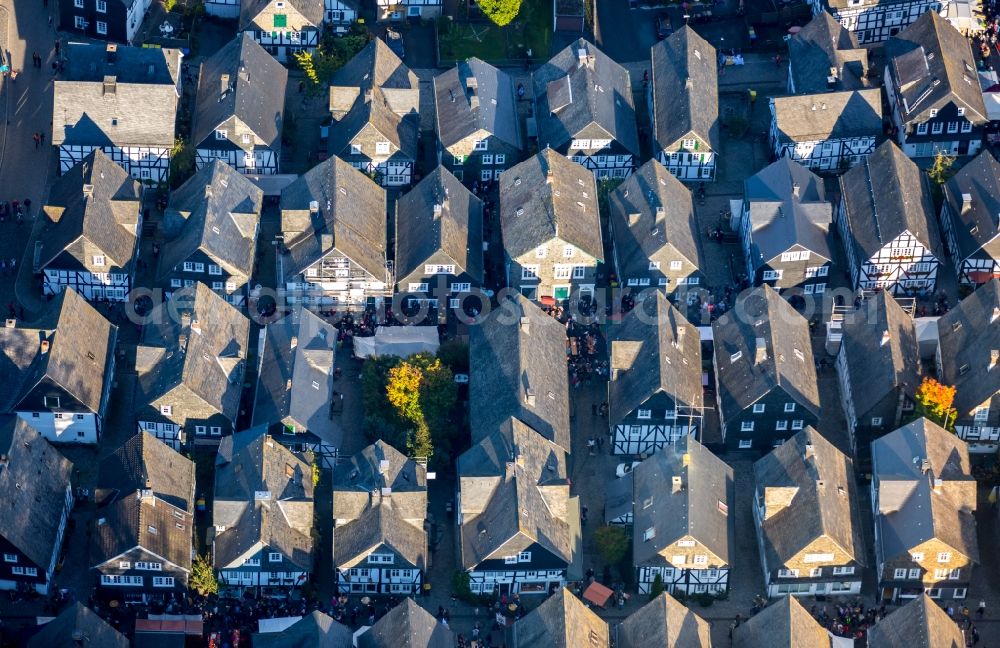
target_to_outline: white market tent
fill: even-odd
[[[417,353],[424,352],[435,354],[440,344],[437,326],[396,326],[394,327],[378,327],[374,336],[368,337],[355,337],[353,341],[355,357],[363,358],[390,355],[402,357],[408,357]]]
[[[262,619],[258,620],[258,633],[277,633],[283,631],[303,618],[300,616],[285,617]]]

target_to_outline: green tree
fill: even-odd
[[[437,356],[445,366],[449,368],[453,374],[469,374],[469,348],[468,344],[456,338],[452,338],[442,343],[437,352]]]
[[[650,589],[650,600],[654,599],[664,592],[664,585],[662,575],[659,573],[657,573],[654,578],[653,582]]]
[[[479,0],[479,6],[484,15],[497,25],[502,27],[507,25],[516,18],[521,8],[522,0]]]
[[[293,56],[296,62],[312,86],[319,86],[320,80],[313,58],[312,51],[304,51],[293,52]]]
[[[938,186],[942,185],[950,179],[955,172],[954,165],[957,158],[943,151],[937,151],[934,162],[927,172],[928,177]]]
[[[206,554],[199,554],[193,561],[190,579],[190,587],[196,591],[200,595],[205,596],[217,594],[219,589],[219,583],[215,576],[211,562]]]
[[[171,185],[175,188],[179,186],[191,176],[194,170],[195,154],[194,147],[181,137],[177,137],[170,152],[170,177]]]
[[[933,421],[950,431],[954,431],[954,426],[957,410],[952,407],[956,391],[955,386],[947,386],[932,378],[926,376],[917,389],[915,396],[916,405],[915,412],[918,417],[923,416]]]
[[[598,552],[607,564],[617,564],[625,558],[629,548],[629,540],[624,530],[618,526],[609,525],[600,527],[594,532],[594,538]]]

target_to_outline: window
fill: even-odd
[[[227,130],[220,129],[215,131],[215,138],[218,140],[226,140],[228,136]]]
[[[942,134],[944,126],[943,122],[934,122],[931,126],[931,134]]]
[[[153,587],[174,587],[174,577],[153,577]]]
[[[504,559],[504,563],[507,564],[517,564],[517,556],[505,556]]]
[[[776,421],[775,430],[778,431],[784,431],[788,430],[788,420],[781,419]]]
[[[221,267],[215,264],[208,264],[208,273],[211,275],[217,275],[217,276],[222,274]]]
[[[656,261],[650,261],[649,264],[648,269],[651,270],[659,270],[660,268],[660,262]]]
[[[372,564],[393,564],[394,560],[394,556],[391,554],[379,554],[373,553],[368,556],[368,562]]]
[[[574,255],[574,247],[571,245],[565,245],[563,251],[563,257],[569,258]]]
[[[410,282],[408,285],[408,292],[426,292],[428,287],[428,283],[422,283]]]
[[[964,116],[965,114],[965,107],[959,107],[958,106],[957,111],[958,116]]]
[[[96,10],[101,13],[107,13],[107,5],[105,0],[96,0]]]
[[[813,578],[817,578],[822,576],[822,567],[815,567],[810,569],[809,576]]]
[[[762,278],[764,281],[777,280],[781,278],[782,274],[781,270],[776,271],[770,270],[765,270],[762,274]]]
[[[535,265],[523,265],[522,268],[522,280],[538,280],[538,274],[539,266]]]
[[[12,563],[16,563],[18,560],[17,554],[4,553],[4,562]]]
[[[591,144],[589,139],[572,139],[570,149],[590,149]]]
[[[986,422],[988,419],[990,409],[989,406],[979,406],[974,411],[974,422]]]
[[[350,146],[350,153],[353,155],[360,155],[363,153],[361,144],[353,144],[353,142]]]
[[[950,570],[938,568],[939,569],[935,569],[933,575],[934,579],[939,580],[947,578],[948,574]]]
[[[918,568],[911,568],[908,572],[908,579],[913,580],[921,578],[921,570]]]
[[[971,133],[973,129],[973,124],[968,121],[963,121],[961,125],[961,133]]]
[[[950,561],[951,557],[950,552],[939,552],[937,555],[937,562],[941,563],[945,563]]]
[[[573,271],[573,279],[581,279],[585,278],[586,274],[586,266],[574,266]],[[648,279],[646,279],[646,284],[643,285],[648,285]]]
[[[682,547],[687,548],[696,546],[694,540],[680,540],[676,543],[678,547]],[[650,498],[650,504],[652,503]]]
[[[237,286],[235,282],[225,282],[225,290],[228,292],[232,292],[236,290]]]
[[[894,570],[894,579],[906,579],[907,570],[902,568],[898,568]]]
[[[956,580],[960,579],[961,571],[960,569],[950,569],[947,578],[951,580]]]
[[[223,289],[223,282],[221,282],[215,281],[217,282],[212,282],[211,286],[213,290],[218,291],[222,291]]]
[[[708,565],[708,555],[695,555],[693,560],[694,564],[699,565]]]
[[[162,571],[162,563],[156,562],[137,561],[135,564],[135,569],[137,570],[158,571]]]
[[[455,265],[443,265],[425,264],[424,269],[424,274],[430,275],[437,274],[454,274],[455,270]]]
[[[196,425],[195,428],[195,433],[199,435],[203,435],[206,434],[207,430],[206,426],[202,425]]]
[[[693,139],[684,139],[682,142],[682,148],[684,149],[691,150],[695,148],[696,141]]]
[[[74,0],[74,6],[77,8],[84,8],[84,0]]]
[[[128,561],[119,561],[118,568],[126,570],[131,569],[131,563]]]
[[[243,563],[244,566],[259,567],[260,565],[260,558],[246,558]]]
[[[739,449],[750,449],[752,446],[752,440],[748,439],[741,439],[739,442]]]
[[[947,125],[947,131],[950,135],[958,132],[959,123],[956,121],[949,121]]]
[[[51,409],[60,407],[60,398],[57,396],[44,396],[43,399],[44,406]]]
[[[545,258],[547,254],[547,248],[544,246],[538,246],[535,251],[536,258]]]
[[[926,555],[922,552],[913,552],[911,555],[911,560],[916,563],[922,562]]]
[[[287,28],[287,15],[283,14],[273,14],[273,26],[276,28]]]
[[[779,569],[778,574],[779,578],[798,578],[799,574],[799,570],[795,569]]]
[[[469,292],[471,289],[471,283],[452,283],[449,287],[449,292],[454,293],[458,293]]]
[[[784,404],[784,412],[788,413],[790,412],[794,412],[796,407],[795,403],[793,402],[789,402]]]
[[[102,21],[96,21],[96,30],[98,34],[105,35],[107,34],[107,23]]]
[[[643,533],[643,542],[648,541],[655,537],[655,529],[652,527],[648,527]]]
[[[275,552],[269,552],[268,557],[269,562],[282,562],[283,557],[281,553]]]
[[[520,552],[518,555],[518,562],[531,562],[531,552]]]
[[[192,262],[184,262],[182,267],[184,272],[193,272],[194,270],[194,263]]]
[[[753,431],[755,425],[754,421],[742,421],[741,424],[741,431]]]
[[[172,405],[161,405],[159,409],[161,415],[169,416],[172,415]]]
[[[938,114],[938,110],[936,109],[931,109],[929,112],[929,116],[932,118],[936,117]]]
[[[926,135],[928,131],[928,125],[925,121],[925,123],[921,123],[917,125],[916,133],[919,135]]]
[[[754,404],[753,405],[753,413],[763,413],[765,410],[765,404],[761,403],[756,403]]]
[[[473,151],[488,151],[488,140],[485,139],[481,140],[473,140]]]
[[[804,421],[802,420],[793,420],[791,425],[791,429],[794,430],[802,430],[804,426]]]
[[[490,181],[492,178],[492,171],[489,169],[481,169],[481,181],[486,182]]]
[[[832,571],[833,575],[853,575],[856,569],[852,566],[848,566],[846,567],[833,567]]]
[[[203,263],[195,263],[194,266],[194,271],[198,273],[203,273],[205,270],[205,264]]]
[[[737,351],[733,353],[732,353],[730,357],[731,364],[734,363],[739,360],[742,356],[742,351]]]
[[[497,165],[501,165],[505,164],[505,154],[496,154],[494,157],[494,163]]]
[[[137,576],[107,575],[101,575],[101,585],[110,586],[142,586],[143,582],[143,576]]]
[[[483,165],[492,165],[494,156],[490,154],[485,154],[481,156],[481,161]]]
[[[375,148],[376,150],[376,154],[390,154],[390,143],[386,141],[380,141],[376,143]]]
[[[221,436],[221,427],[217,426],[210,426],[209,431],[211,436]]]
[[[651,419],[651,409],[637,409],[637,418],[642,419]]]
[[[465,156],[459,155],[454,155],[453,160],[453,164],[457,166],[461,166],[463,165],[465,160]]]

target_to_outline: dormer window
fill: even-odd
[[[933,118],[937,117],[938,113],[938,109],[931,109],[929,112],[929,118]]]
[[[218,140],[226,140],[228,136],[227,130],[220,129],[215,131],[215,138]]]

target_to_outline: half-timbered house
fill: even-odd
[[[404,20],[425,19],[432,20],[442,15],[444,0],[376,0],[377,16],[379,21],[391,21],[396,22]]]
[[[599,179],[627,177],[633,171],[640,153],[631,83],[628,71],[592,44],[581,38],[562,50],[532,73],[534,110],[539,149],[550,148],[584,166]]]
[[[805,294],[822,294],[826,289],[834,255],[831,248],[832,205],[826,199],[823,180],[802,165],[788,158],[781,158],[745,181],[743,211],[740,218],[739,231],[748,277],[754,285],[767,284],[779,290],[799,289]]]
[[[505,645],[511,648],[533,648],[537,646],[548,646],[552,648],[574,648],[585,646],[592,648],[611,648],[608,624],[567,588],[560,588],[557,592],[525,616],[506,628]]]
[[[658,574],[666,592],[690,595],[704,593],[718,594],[727,592],[734,551],[734,514],[729,513],[734,503],[734,483],[733,470],[692,437],[686,437],[673,445],[666,446],[635,467],[632,473],[634,487],[633,508],[633,560],[637,575],[637,587],[640,594],[648,594]]]
[[[202,168],[171,194],[160,227],[167,239],[163,242],[156,270],[157,281],[168,297],[176,290],[202,282],[233,305],[241,308],[246,304],[253,275],[263,193],[254,183],[220,160],[216,160]]]
[[[131,44],[138,40],[139,31],[153,0],[58,0],[59,30],[72,34],[73,38],[89,38],[126,44]]]
[[[953,406],[956,411],[954,423],[957,435],[966,441],[970,452],[995,452],[1000,444],[1000,281],[994,279],[979,288],[938,320],[938,348],[936,354],[937,375],[944,384],[954,386],[956,390]]]
[[[771,147],[775,157],[788,157],[816,171],[838,172],[856,164],[874,151],[883,130],[881,90],[877,88],[770,98],[771,117],[770,134]]]
[[[732,311],[713,321],[714,367],[722,433],[726,446],[733,449],[768,448],[779,444],[808,425],[816,426],[820,412],[819,391],[808,322],[767,284],[742,295]]]
[[[337,591],[342,594],[358,594],[406,596],[420,593],[424,579],[424,570],[428,567],[426,519],[427,515],[427,478],[425,465],[405,456],[384,442],[380,440],[353,456],[337,464],[333,474],[333,511],[334,523],[332,551]]]
[[[980,285],[1000,276],[1000,164],[991,152],[985,150],[963,167],[942,187],[944,196],[940,214],[940,221],[946,243],[961,284],[968,286]]]
[[[610,380],[608,384],[609,419],[613,454],[647,455],[687,437],[697,437],[701,430],[703,402],[701,344],[698,332],[659,292],[654,299],[640,305],[624,317],[620,324],[610,328],[608,335],[610,354]]]
[[[988,118],[974,58],[969,39],[934,11],[929,11],[888,41],[885,48],[887,60],[884,81],[894,126],[898,129],[897,141],[907,156],[914,158],[931,157],[940,152],[954,156],[975,155],[981,148],[984,131]]]
[[[149,184],[164,182],[168,177],[170,153],[174,145],[176,116],[181,88],[181,51],[176,49],[126,47],[113,44],[70,43],[65,48],[65,68],[54,81],[53,102],[52,145],[59,149],[60,173],[64,173],[98,147],[135,178]]]
[[[205,0],[204,4],[205,12],[207,15],[229,20],[239,19],[240,14],[241,4],[241,0]]]
[[[366,175],[338,157],[330,157],[302,175],[282,190],[280,201],[282,242],[276,260],[276,277],[287,302],[303,305],[314,310],[362,309],[369,303],[379,303],[393,294],[392,265],[387,256],[386,193]],[[443,265],[440,274],[449,270]]]
[[[53,183],[41,211],[40,223],[32,258],[33,272],[42,276],[42,291],[44,295],[55,295],[69,287],[89,301],[125,301],[132,286],[142,215],[142,185],[111,160],[101,149],[95,150]]]
[[[941,247],[933,212],[933,204],[927,182],[919,168],[891,141],[886,141],[861,163],[848,171],[840,179],[841,200],[834,216],[845,250],[853,288],[868,291],[887,289],[895,295],[932,294],[936,288],[937,275],[941,257]]]
[[[859,595],[861,588],[865,559],[854,467],[852,460],[810,426],[799,432],[753,465],[754,483],[753,510],[762,570],[768,596],[842,595]]]
[[[9,318],[0,332],[0,414],[16,414],[51,442],[95,444],[99,441],[114,379],[115,349],[118,330],[74,290],[67,288],[53,298],[39,319],[28,324]]]
[[[175,291],[170,300],[155,307],[147,317],[142,342],[136,349],[136,370],[138,377],[135,399],[138,431],[150,433],[176,450],[185,442],[197,445],[212,445],[233,432],[241,397],[249,339],[249,319],[202,282],[197,282],[194,286]]]
[[[652,47],[651,79],[647,92],[647,102],[652,121],[654,156],[678,179],[689,182],[714,181],[717,157],[721,147],[718,96],[718,70],[716,49],[690,27],[686,25]]]
[[[270,54],[279,61],[286,64],[296,64],[295,55],[302,52],[314,53],[318,47],[326,10],[324,0],[241,0],[238,32],[249,34]]]
[[[711,648],[711,625],[668,593],[664,592],[633,612],[613,629],[616,648],[646,648],[650,646],[661,646],[669,648]]]
[[[656,286],[672,299],[680,299],[688,289],[704,286],[706,262],[697,232],[691,192],[657,160],[649,160],[611,193],[609,198],[614,270],[621,285],[635,290]]]
[[[788,40],[789,75],[788,80],[788,93],[793,94],[813,94],[831,91],[861,90],[868,87],[868,50],[860,47],[856,35],[838,22],[830,13],[824,10],[816,14],[814,18]]]
[[[267,435],[264,425],[222,439],[215,462],[214,493],[211,524],[215,528],[212,543],[213,563],[221,581],[238,592],[249,591],[256,595],[285,595],[306,583],[313,568],[313,472],[310,465]]]
[[[578,567],[581,545],[580,498],[570,496],[566,451],[518,419],[511,416],[496,425],[491,433],[458,458],[458,519],[461,568],[469,574],[472,593],[486,595],[547,594],[580,576]]]
[[[466,184],[496,180],[504,170],[520,162],[524,144],[517,107],[514,84],[510,75],[477,58],[470,58],[434,78],[433,84],[440,163]]]
[[[801,648],[807,646],[814,648],[842,648],[843,643],[834,643],[835,637],[793,596],[785,596],[737,626],[733,631],[733,648]]]
[[[972,477],[968,450],[965,441],[925,418],[921,418],[872,442],[872,465],[871,498],[874,516],[876,573],[879,598],[897,603],[926,594],[933,599],[962,599],[966,597],[972,574],[972,565],[980,562],[975,514],[977,498],[976,480]]]
[[[860,44],[867,45],[876,44],[887,40],[927,13],[945,13],[953,0],[825,0],[809,0],[814,16],[829,11],[837,21],[856,36]]]
[[[220,160],[245,174],[270,175],[278,173],[282,138],[284,102],[288,71],[251,38],[248,33],[243,33],[201,63],[192,129],[191,141],[195,148],[196,167],[201,168]]]
[[[975,636],[971,631],[967,636],[959,626],[954,617],[950,617],[942,606],[924,593],[890,613],[868,628],[868,641],[870,646],[877,648],[907,648],[915,646],[940,646],[944,648],[960,648],[964,645],[968,645],[969,639]]]
[[[327,24],[331,26],[335,33],[342,34],[347,32],[351,24],[358,20],[359,9],[361,8],[360,0],[325,0],[324,4],[325,10],[324,19]]]

